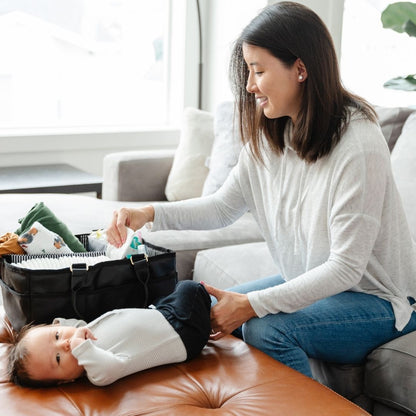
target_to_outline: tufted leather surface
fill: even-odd
[[[88,383],[85,379],[72,383],[46,389],[31,389],[17,387],[5,380],[5,357],[7,345],[12,330],[2,311],[0,317],[0,413],[9,416],[20,415],[41,416],[64,415],[76,416],[87,415],[114,416],[163,415],[176,416],[199,415],[270,416],[274,415],[319,416],[359,416],[368,415],[365,411],[316,382],[279,363],[234,337],[230,336],[214,343],[210,342],[204,349],[199,357],[187,363],[159,367],[130,376],[107,387],[96,387]]]

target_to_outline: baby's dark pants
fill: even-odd
[[[198,355],[207,342],[211,331],[210,320],[211,299],[205,288],[199,283],[189,280],[185,280],[178,283],[173,293],[154,302],[156,309],[160,311],[180,336],[185,346],[187,353],[187,360],[191,359]]]

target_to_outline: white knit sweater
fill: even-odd
[[[309,164],[300,159],[291,147],[287,145],[283,155],[276,155],[266,146],[263,152],[264,165],[254,161],[247,147],[242,150],[238,163],[221,189],[212,196],[166,204],[155,204],[155,218],[152,231],[163,229],[209,229],[223,227],[235,221],[247,210],[251,211],[261,230],[271,253],[286,282],[278,286],[250,293],[249,300],[257,315],[262,317],[269,313],[294,312],[323,298],[348,290],[362,291],[389,300],[394,308],[397,329],[404,329],[414,308],[407,301],[408,296],[416,298],[416,246],[412,240],[398,192],[393,179],[388,148],[379,126],[354,114],[340,142],[329,155]]]

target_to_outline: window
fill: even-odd
[[[175,72],[171,41],[172,16],[178,17],[171,9],[174,2],[176,7],[182,2],[166,0],[2,0],[0,7],[0,128],[16,129],[123,126],[143,126],[167,124],[170,120],[169,107],[175,104],[170,88],[170,74]],[[185,16],[184,12],[181,16],[183,27]],[[180,103],[180,96],[175,103]]]
[[[392,78],[416,73],[416,38],[412,38],[403,33],[400,34],[392,30],[383,28],[381,21],[381,14],[386,7],[395,1],[389,0],[345,0],[342,41],[341,62],[341,72],[343,81],[346,87],[357,94],[362,96],[373,104],[387,106],[404,106],[416,104],[416,93],[388,89],[383,87],[384,82]]]

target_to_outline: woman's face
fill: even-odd
[[[294,123],[300,110],[302,95],[302,86],[307,74],[302,62],[298,59],[289,69],[282,61],[275,57],[266,49],[248,44],[243,43],[243,55],[249,71],[249,76],[247,82],[246,88],[249,93],[255,94],[258,105],[262,108],[265,116],[271,119],[287,116],[291,118]],[[301,74],[302,78],[298,79]]]

